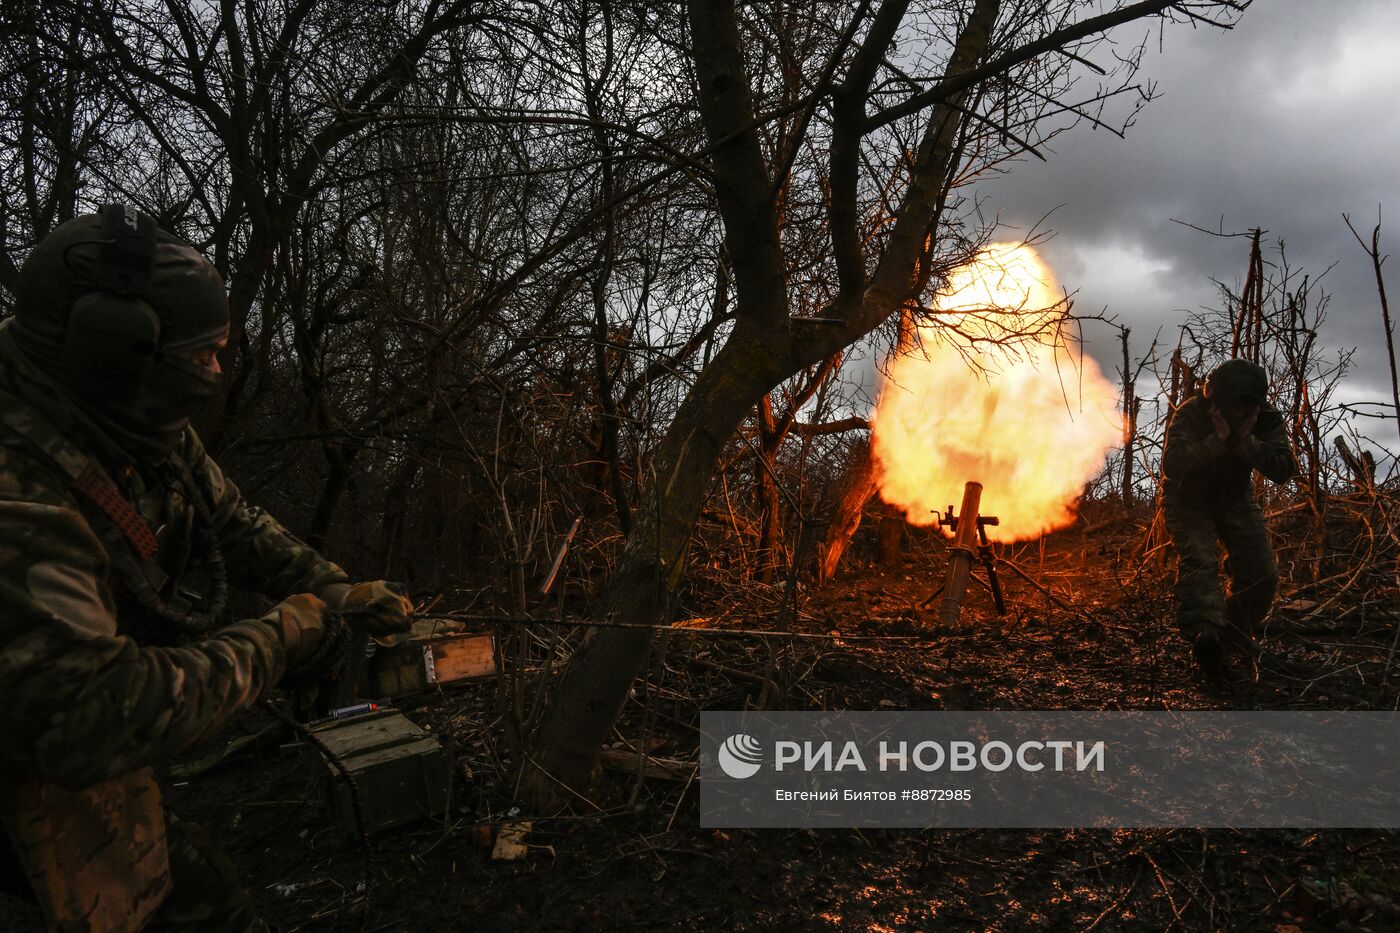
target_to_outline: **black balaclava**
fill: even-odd
[[[1216,367],[1207,377],[1204,394],[1218,405],[1246,409],[1260,404],[1264,401],[1268,387],[1268,376],[1264,368],[1258,364],[1244,359],[1231,359]]]
[[[191,417],[217,392],[218,376],[185,355],[213,347],[228,336],[229,310],[224,284],[217,271],[190,245],[163,230],[156,230],[149,280],[136,294],[110,296],[112,304],[131,298],[146,302],[160,321],[160,335],[154,347],[133,344],[130,353],[151,358],[138,377],[114,382],[74,368],[67,350],[73,305],[83,296],[105,291],[99,282],[104,240],[102,214],[82,215],[58,226],[35,247],[21,268],[17,284],[15,342],[38,367],[72,396],[84,413],[137,461],[153,466],[169,457]],[[95,314],[103,314],[105,294],[97,299]]]

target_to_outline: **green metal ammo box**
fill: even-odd
[[[448,756],[437,739],[394,710],[381,710],[311,726],[310,731],[336,756],[355,781],[363,809],[366,832],[372,833],[443,813],[448,807],[451,767]],[[309,742],[306,747],[312,766],[320,772],[326,798],[339,829],[351,837],[359,834],[351,790],[338,770]]]

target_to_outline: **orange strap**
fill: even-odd
[[[73,485],[81,493],[110,519],[142,560],[149,560],[157,551],[158,543],[148,524],[116,487],[94,467],[90,467]]]

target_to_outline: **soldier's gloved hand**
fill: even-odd
[[[1223,443],[1229,440],[1231,432],[1230,426],[1227,420],[1218,408],[1212,405],[1209,410],[1209,414],[1214,430],[1215,436]]]
[[[289,671],[314,654],[321,644],[325,631],[326,603],[316,595],[305,593],[292,596],[275,606],[262,620],[278,629],[287,658],[286,666]]]
[[[1232,449],[1246,438],[1250,437],[1259,415],[1259,406],[1255,406],[1241,421],[1233,431],[1228,444]]]
[[[343,613],[346,626],[352,630],[369,635],[379,640],[392,640],[392,636],[406,633],[411,627],[412,602],[403,594],[403,585],[386,581],[371,581],[350,585],[337,609]]]

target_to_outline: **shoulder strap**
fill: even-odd
[[[21,413],[16,406],[0,406],[0,424],[19,437],[64,475],[70,488],[104,515],[120,533],[122,538],[143,562],[151,559],[157,551],[157,541],[149,526],[98,464],[51,429],[45,431],[34,418]]]
[[[142,561],[150,560],[157,552],[158,542],[144,518],[137,512],[128,500],[96,466],[92,465],[80,476],[71,482],[72,487],[105,515],[117,528]]]

